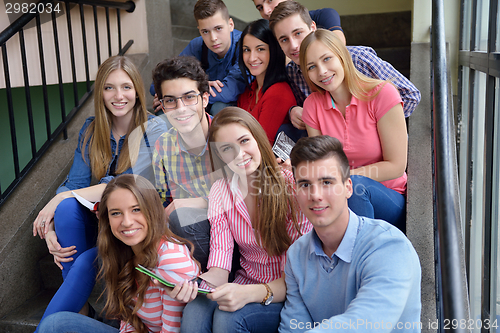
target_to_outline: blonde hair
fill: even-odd
[[[261,238],[256,237],[261,246],[265,249],[269,256],[280,255],[288,249],[292,242],[287,232],[286,222],[289,213],[297,231],[301,234],[297,221],[295,205],[293,184],[287,183],[281,172],[281,167],[278,165],[267,136],[264,130],[257,120],[249,112],[237,107],[226,107],[213,118],[210,128],[209,138],[210,146],[210,156],[212,164],[212,170],[225,170],[225,164],[215,151],[216,133],[227,125],[235,123],[247,128],[256,141],[261,155],[261,162],[258,168],[259,178],[252,186],[256,186],[262,190],[256,199],[259,206],[257,220],[254,226]]]
[[[130,78],[134,86],[136,93],[136,98],[133,110],[133,117],[128,129],[125,140],[122,146],[115,172],[117,174],[121,174],[134,165],[137,160],[142,136],[136,135],[132,140],[128,135],[136,128],[140,126],[144,134],[148,116],[148,112],[146,108],[144,85],[139,71],[130,59],[124,56],[112,56],[102,63],[98,70],[95,82],[94,91],[94,96],[95,118],[88,127],[81,145],[82,157],[86,160],[85,155],[87,144],[89,145],[88,152],[90,161],[85,161],[90,165],[93,175],[96,179],[100,179],[105,176],[113,156],[110,140],[112,123],[112,115],[105,105],[103,96],[104,86],[110,73],[118,69],[125,71]]]
[[[382,80],[371,78],[359,72],[355,67],[350,54],[347,48],[333,32],[323,29],[318,29],[312,32],[302,41],[300,49],[300,65],[306,81],[312,91],[325,92],[325,90],[312,82],[307,73],[307,65],[306,53],[309,47],[314,41],[318,41],[322,43],[339,59],[344,71],[344,80],[349,91],[352,95],[361,100],[367,101],[371,100],[377,96],[381,89],[379,89],[374,95],[372,90],[381,84],[389,82]]]

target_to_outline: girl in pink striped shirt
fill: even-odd
[[[102,264],[100,275],[105,283],[106,298],[105,311],[108,316],[121,320],[119,333],[138,332],[165,332],[180,332],[180,321],[185,302],[192,299],[192,283],[188,282],[199,273],[199,264],[194,260],[185,240],[173,235],[167,226],[164,210],[156,190],[150,182],[141,176],[128,174],[116,177],[109,183],[104,191],[99,208],[99,226],[98,249]],[[46,318],[40,327],[40,332],[83,332],[104,333],[119,332],[115,328],[76,313],[60,312]],[[135,269],[138,264],[149,268],[164,279],[177,285],[174,289],[159,287],[154,284],[149,277]]]
[[[214,117],[211,125],[209,139],[213,170],[219,170],[224,176],[215,182],[210,190],[208,214],[211,226],[210,254],[206,273],[200,275],[204,280],[217,287],[209,296],[200,295],[185,307],[181,327],[181,332],[263,332],[267,333],[277,331],[280,319],[279,315],[286,293],[284,278],[285,253],[289,246],[299,237],[311,230],[311,225],[296,204],[292,173],[279,167],[265,132],[257,120],[244,110],[236,107],[227,107]],[[228,283],[235,241],[238,244],[241,268],[236,273],[234,283]]]

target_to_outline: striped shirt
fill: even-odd
[[[399,92],[403,101],[403,106],[405,117],[409,117],[419,103],[421,98],[420,92],[413,84],[390,64],[378,57],[376,53],[372,48],[363,46],[347,46],[355,67],[361,73],[369,77],[389,81],[395,85]],[[311,90],[308,85],[299,66],[292,61],[287,64],[287,73],[292,83],[290,85],[295,95],[298,105],[302,106],[305,99],[311,94]]]
[[[168,296],[164,288],[155,286],[150,281],[150,285],[146,291],[143,304],[137,313],[138,316],[146,326],[150,332],[163,332],[161,333],[179,332],[182,313],[185,303],[177,301]],[[188,248],[184,245],[180,245],[163,240],[160,245],[158,251],[158,262],[153,271],[164,279],[175,284],[191,279],[198,275],[198,267],[192,259]],[[120,327],[120,333],[127,333],[136,331],[131,324],[122,321]]]
[[[203,197],[207,200],[211,184],[210,173],[211,167],[208,146],[208,141],[202,149],[201,153],[197,155],[190,153],[182,144],[182,140],[176,128],[172,127],[168,132],[163,134],[156,142],[153,154],[153,165],[155,177],[156,187],[164,205],[167,206],[173,199],[186,198],[194,198]],[[207,115],[210,125],[212,116]]]
[[[223,178],[215,182],[210,192],[208,214],[211,226],[210,237],[210,252],[207,268],[218,267],[230,271],[234,246],[234,240],[239,245],[241,269],[237,272],[234,283],[245,284],[268,283],[281,277],[284,270],[286,253],[270,257],[262,246],[259,247],[244,199],[238,185],[238,177],[235,173],[231,181]],[[313,227],[300,210],[297,203],[297,221],[302,234],[309,232]],[[300,236],[293,223],[290,215],[287,215],[286,230],[293,243]],[[282,173],[290,187],[293,187],[293,177],[291,172],[283,169]]]

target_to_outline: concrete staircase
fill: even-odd
[[[32,223],[38,212],[51,198],[69,170],[81,125],[87,117],[93,114],[93,99],[90,98],[68,127],[69,140],[59,140],[53,145],[3,207],[0,213],[4,231],[0,236],[0,333],[22,333],[34,331],[47,305],[62,281],[60,271],[52,261],[52,256],[48,254],[44,241],[31,236]],[[373,47],[381,58],[391,63],[406,76],[410,77],[410,57],[412,50],[410,44],[411,12],[342,17],[342,23],[349,45],[367,45]],[[424,271],[423,284],[425,296],[424,302],[427,313],[421,317],[426,320],[435,314],[434,283],[434,257],[432,252],[426,252],[432,247],[432,226],[424,228],[430,231],[423,237],[420,221],[410,221],[416,223],[407,230],[422,259]],[[179,54],[192,38],[199,36],[191,10],[196,0],[170,0],[170,6],[172,14],[172,54]],[[422,211],[418,213],[420,218],[427,213],[424,220],[432,220],[432,201],[427,200],[431,190],[427,187],[419,200],[414,192],[412,207]],[[411,122],[424,117],[423,123],[427,124],[430,105],[423,100],[417,111],[422,114],[410,118],[410,128],[430,141],[430,132],[422,133],[422,125],[411,126]],[[136,65],[140,68],[147,88],[151,82],[148,55],[132,55]],[[426,166],[416,168],[409,167],[409,192],[412,184],[423,184],[422,179],[430,175],[430,170],[423,170]],[[421,89],[423,98],[428,99],[427,91],[428,79],[427,75],[429,63],[425,63],[425,69],[414,83]],[[102,302],[97,302],[100,288],[95,288],[90,301],[98,312],[102,307]],[[421,156],[422,144],[410,145],[410,156]],[[246,23],[234,18],[236,29],[243,30]],[[393,22],[392,27],[384,28],[379,22]],[[410,138],[416,138],[418,134],[410,133]],[[425,47],[421,53],[425,55]]]
[[[25,179],[1,208],[0,214],[4,231],[0,236],[0,333],[32,333],[36,328],[50,300],[62,282],[61,272],[53,262],[53,256],[49,254],[44,241],[32,236],[32,224],[37,214],[54,195],[56,190],[68,173],[73,160],[74,150],[77,144],[79,130],[87,117],[94,114],[93,98],[89,98],[68,126],[68,140],[58,140],[52,145]],[[130,56],[141,72],[145,71],[149,56],[145,54],[135,54]],[[103,308],[102,301],[97,301],[102,288],[96,287],[93,292],[89,301],[98,312]]]

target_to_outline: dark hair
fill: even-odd
[[[286,58],[278,42],[269,27],[269,22],[264,19],[259,19],[248,24],[241,34],[239,42],[239,66],[244,80],[248,83],[248,69],[245,65],[243,59],[243,40],[246,35],[251,35],[265,43],[268,44],[270,53],[269,62],[266,72],[262,89],[263,95],[267,89],[274,84],[280,82],[288,82],[288,77],[286,71]]]
[[[339,163],[342,176],[342,182],[344,182],[350,177],[350,171],[348,159],[344,152],[342,143],[336,138],[326,135],[320,135],[322,136],[306,137],[299,139],[293,148],[290,155],[291,163],[295,175],[298,164],[305,162],[312,162],[328,158],[335,157]]]
[[[306,23],[310,29],[313,21],[310,16],[309,12],[306,7],[299,3],[291,0],[287,0],[280,3],[276,6],[271,14],[269,21],[270,29],[274,32],[274,28],[277,23],[283,20],[292,15],[299,14],[302,20]]]
[[[219,11],[221,11],[222,16],[225,20],[229,20],[229,13],[227,8],[225,4],[222,0],[198,0],[194,7],[194,16],[197,21],[201,19],[205,19],[213,16]]]
[[[198,84],[198,89],[201,94],[208,93],[209,89],[208,76],[202,68],[200,62],[195,57],[189,56],[175,56],[177,57],[170,58],[158,63],[152,73],[154,86],[159,99],[163,97],[161,88],[161,84],[166,81],[182,78],[187,78],[197,82]]]

